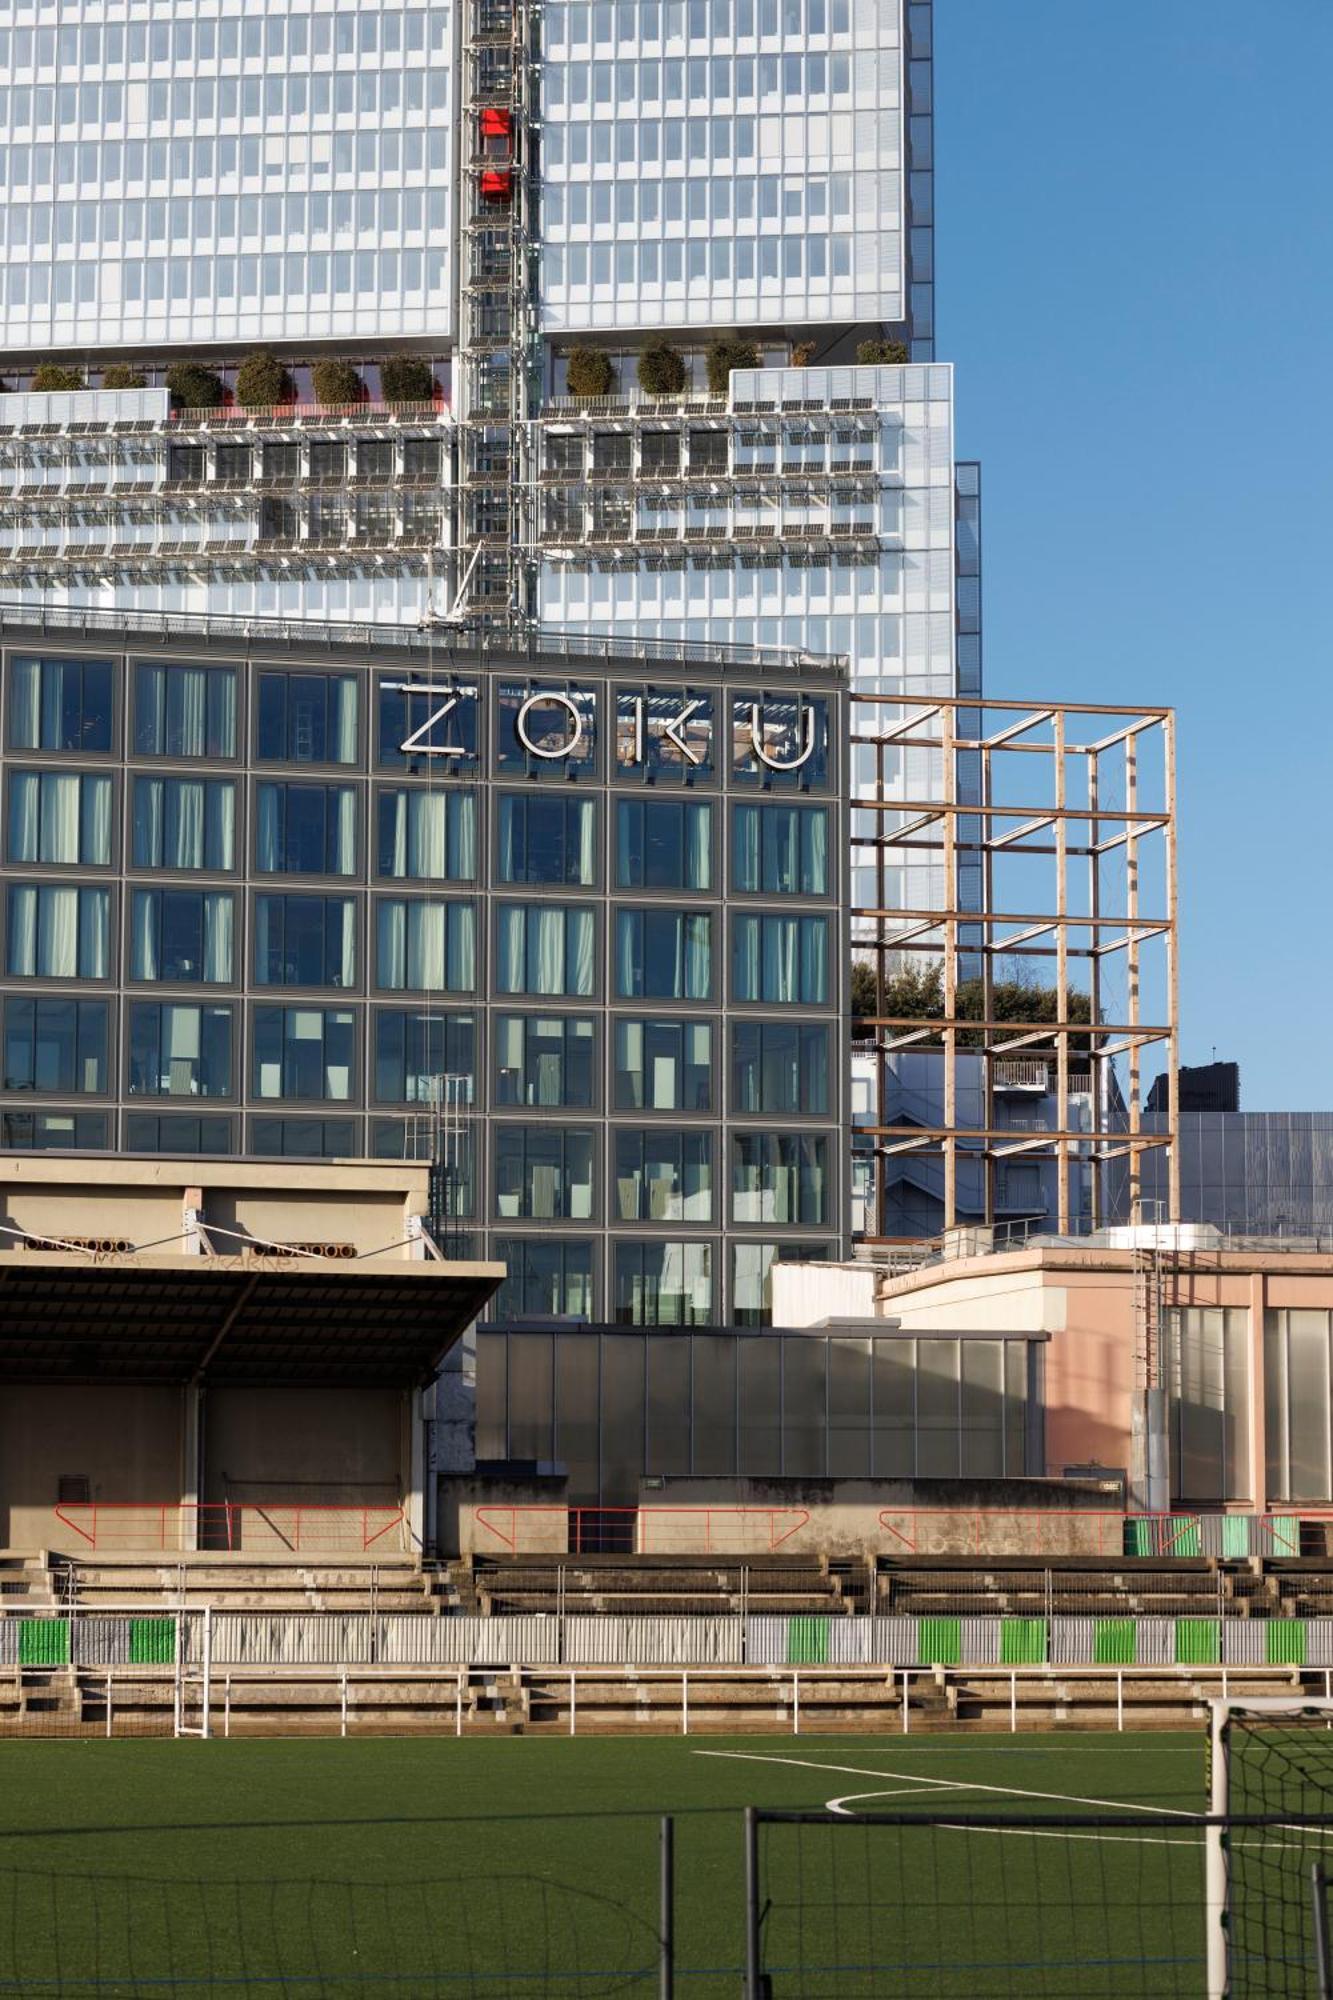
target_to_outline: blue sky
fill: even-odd
[[[938,355],[957,364],[960,454],[983,460],[985,675],[990,694],[1170,702],[1180,711],[1182,1060],[1238,1059],[1246,1110],[1333,1109],[1327,1009],[1333,978],[1330,637],[1333,523],[1333,8],[1327,0],[935,0]],[[1290,1026],[1260,1019],[1263,1010],[1287,1009]]]

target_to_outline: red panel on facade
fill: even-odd
[[[480,131],[483,139],[496,137],[509,138],[512,131],[512,113],[507,109],[487,108],[480,111]]]
[[[480,192],[484,198],[499,200],[509,200],[512,195],[512,173],[508,168],[482,171],[480,178]]]

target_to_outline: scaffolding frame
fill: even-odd
[[[856,1024],[874,1059],[872,1122],[857,1129],[873,1160],[873,1196],[866,1237],[886,1241],[887,1161],[909,1154],[941,1161],[945,1229],[960,1224],[959,1163],[983,1163],[985,1224],[995,1223],[997,1164],[1020,1156],[1054,1161],[1059,1232],[1071,1231],[1073,1172],[1091,1167],[1091,1224],[1144,1221],[1142,1161],[1148,1147],[1168,1150],[1169,1221],[1178,1218],[1178,889],[1175,821],[1175,717],[1171,709],[1140,706],[851,692],[853,885],[874,877],[869,901],[853,887],[850,931],[854,958],[874,968],[874,1011]],[[891,1123],[887,1104],[893,1056],[914,1047],[940,1050],[939,1124]],[[1001,1105],[1010,1070],[1041,1064],[1054,1121],[1037,1129],[1006,1123]],[[888,982],[923,955],[940,967],[940,1010],[927,1015],[890,1012]],[[996,986],[1012,990],[1035,958],[1050,967],[1041,1020],[999,1017]],[[1165,1130],[1143,1130],[1144,1066],[1150,1051],[1164,1056],[1169,1098]],[[981,1058],[980,1123],[961,1116],[960,1058]],[[997,880],[1012,857],[1040,884],[1012,908]],[[943,892],[916,906],[890,889],[926,866]],[[1107,1018],[1109,967],[1117,957],[1124,965],[1122,1018]],[[1108,1168],[1119,1161],[1128,1213],[1113,1216]],[[1146,984],[1151,984],[1161,1018],[1145,1019]]]

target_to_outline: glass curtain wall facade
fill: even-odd
[[[846,1214],[845,687],[836,667],[735,656],[724,670],[686,655],[650,667],[597,652],[545,661],[418,644],[377,654],[375,635],[304,651],[119,633],[64,644],[11,626],[0,671],[3,806],[0,1147],[285,1157],[429,1157],[436,1144],[432,1105],[449,1077],[464,1114],[455,1207],[472,1247],[509,1263],[504,1315],[584,1314],[643,1325],[762,1319],[773,1255],[836,1255]]]

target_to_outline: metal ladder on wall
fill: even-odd
[[[539,241],[536,210],[539,8],[535,0],[464,0],[462,11],[463,71],[459,321],[454,396],[457,418],[453,497],[454,565],[449,622],[522,631],[536,617],[530,424],[541,399],[541,366],[537,300]]]

